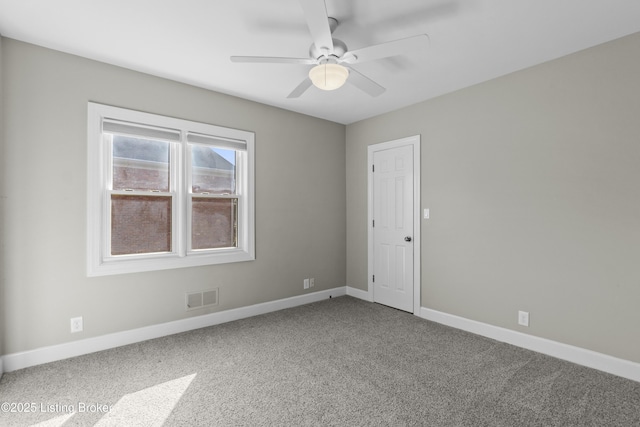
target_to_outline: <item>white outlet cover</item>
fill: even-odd
[[[519,325],[526,326],[528,327],[529,325],[529,313],[530,312],[520,311],[518,313],[518,321]]]
[[[71,333],[82,332],[83,330],[83,318],[81,317],[77,317],[75,318],[71,318],[70,323],[71,329]]]

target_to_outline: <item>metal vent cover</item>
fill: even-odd
[[[187,311],[202,308],[214,306],[218,305],[218,288],[188,293],[185,294],[185,298],[186,308]]]

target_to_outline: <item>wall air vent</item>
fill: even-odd
[[[186,309],[187,311],[196,309],[209,307],[218,305],[218,288],[208,290],[189,293],[185,293]]]

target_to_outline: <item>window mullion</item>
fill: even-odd
[[[246,203],[248,195],[247,179],[248,177],[245,168],[247,166],[248,156],[247,151],[237,153],[236,161],[237,165],[236,174],[236,194],[239,196],[236,205],[236,213],[238,223],[248,225],[248,218],[246,208]],[[248,242],[247,237],[247,226],[241,227],[238,228],[236,235],[236,245],[240,247],[246,247]]]
[[[187,241],[189,234],[188,229],[189,225],[188,202],[187,198],[189,181],[188,177],[189,169],[188,162],[189,156],[187,151],[189,146],[186,142],[187,132],[183,130],[181,133],[181,139],[180,144],[175,146],[175,166],[174,168],[175,174],[174,178],[176,187],[178,208],[179,215],[177,219],[176,226],[178,253],[181,257],[186,257],[188,245]]]
[[[187,226],[185,231],[186,235],[186,248],[185,248],[187,255],[192,251],[193,243],[193,233],[192,229],[193,225],[193,198],[194,194],[192,194],[190,184],[187,192],[186,203]],[[189,178],[189,183],[191,180]],[[189,166],[189,170],[191,169]]]
[[[113,186],[113,160],[112,156],[113,144],[113,136],[109,134],[103,134],[102,155],[105,161],[101,162],[101,166],[105,165],[105,170],[101,171],[102,179],[101,188],[105,190],[102,199],[102,210],[103,220],[101,221],[102,227],[103,242],[101,250],[102,252],[101,259],[108,259],[111,255],[111,244],[112,240],[111,231],[111,196],[110,192]]]

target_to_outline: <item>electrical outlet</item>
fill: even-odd
[[[82,332],[83,330],[83,318],[81,317],[75,317],[77,318],[72,318],[70,319],[71,333]]]
[[[314,280],[314,278],[310,278],[309,281],[309,286],[310,288],[314,287],[315,278]]]
[[[524,326],[528,327],[529,325],[529,312],[521,311],[519,311],[518,314],[518,324]]]
[[[304,279],[303,286],[304,289],[309,289],[310,283],[309,279]]]

